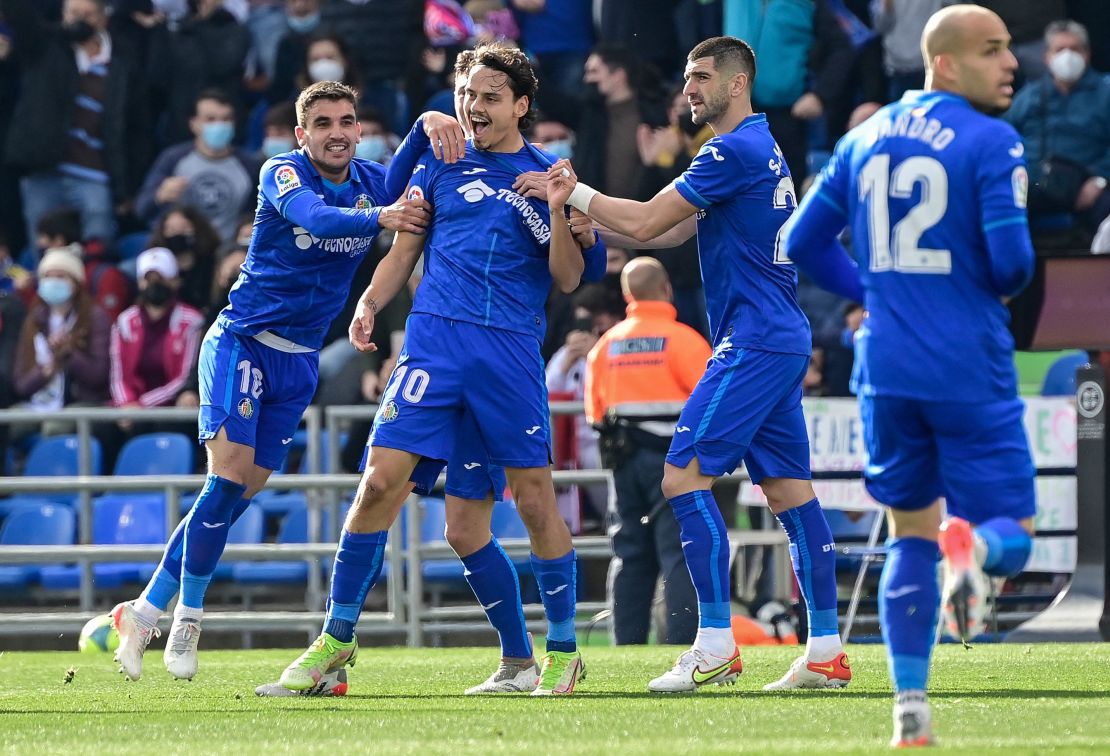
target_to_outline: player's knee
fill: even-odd
[[[393,477],[380,468],[367,468],[360,482],[354,505],[359,508],[371,507],[383,503],[389,496],[392,491],[398,487],[397,482]]]
[[[471,523],[448,522],[445,527],[445,537],[448,543],[459,557],[464,557],[470,555],[484,547],[489,541],[491,537],[488,527],[475,526]]]
[[[662,479],[661,488],[664,496],[668,499],[672,499],[683,494],[696,489],[692,487],[691,478],[686,469],[671,466],[667,465]]]

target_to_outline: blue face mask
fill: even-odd
[[[573,155],[573,147],[572,142],[568,139],[547,142],[544,146],[545,150],[559,159],[571,159]]]
[[[38,286],[38,294],[42,300],[51,306],[58,306],[70,300],[74,293],[74,288],[72,283],[67,279],[52,277],[40,279]]]
[[[293,150],[295,146],[293,140],[283,137],[266,137],[262,143],[261,148],[262,153],[267,158],[271,158],[279,154],[285,153]]]
[[[384,137],[378,135],[362,136],[360,143],[356,144],[356,149],[355,153],[357,157],[379,163],[384,163],[389,154],[389,147]]]
[[[290,16],[286,19],[291,30],[299,34],[306,34],[314,30],[319,24],[321,17],[319,12],[307,16],[299,17]]]
[[[216,121],[202,124],[201,138],[206,147],[214,151],[220,151],[225,149],[230,145],[235,133],[234,123],[230,121]]]

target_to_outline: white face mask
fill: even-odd
[[[343,64],[339,60],[328,58],[322,58],[311,62],[308,66],[308,73],[313,82],[328,81],[342,81],[345,71]]]
[[[1053,76],[1059,81],[1066,84],[1071,84],[1079,80],[1086,68],[1086,62],[1081,54],[1071,49],[1063,49],[1052,56],[1048,62],[1048,67]]]

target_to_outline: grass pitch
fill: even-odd
[[[845,691],[764,693],[760,686],[782,675],[798,649],[766,647],[745,650],[745,671],[736,686],[706,688],[694,694],[662,696],[647,693],[645,682],[668,667],[680,648],[586,648],[587,678],[570,698],[464,697],[460,691],[486,677],[496,662],[496,649],[442,649],[364,648],[350,674],[351,692],[344,698],[257,699],[254,686],[274,679],[299,650],[202,651],[200,675],[192,682],[173,681],[162,668],[160,649],[147,654],[147,674],[138,683],[125,682],[108,657],[69,653],[5,653],[0,656],[0,751],[23,754],[72,753],[369,753],[690,754],[737,752],[883,752],[890,736],[891,695],[881,646],[850,647],[855,679]],[[937,734],[943,750],[970,753],[1110,752],[1110,644],[1095,645],[941,646],[934,657],[932,697]]]

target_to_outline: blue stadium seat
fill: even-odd
[[[446,543],[445,529],[446,525],[445,512],[445,500],[437,497],[422,497],[420,505],[422,510],[420,523],[421,544]],[[422,573],[425,581],[436,582],[464,582],[464,568],[457,556],[445,559],[425,559],[422,564]]]
[[[308,573],[308,564],[304,561],[272,561],[266,562],[237,563],[232,565],[231,578],[235,582],[255,584],[305,583]],[[277,537],[277,542],[299,544],[308,542],[308,507],[294,509],[289,512],[283,521]],[[321,530],[327,532],[330,521],[329,513],[324,508],[321,512]]]
[[[44,505],[53,505],[59,503],[51,499],[40,496],[27,496],[17,495],[9,498],[0,500],[0,521],[19,510],[30,507],[36,507]]]
[[[264,514],[262,508],[252,503],[242,514],[229,531],[227,544],[258,544],[262,542],[264,533]],[[215,580],[227,580],[233,578],[233,570],[236,565],[252,564],[248,562],[230,562],[222,561],[218,565],[213,576]]]
[[[499,540],[528,538],[529,534],[517,510],[514,502],[510,500],[494,502],[491,519],[491,532]],[[511,558],[520,575],[527,575],[532,573],[531,559],[527,556]]]
[[[94,502],[93,517],[93,543],[106,545],[145,544],[162,544],[165,540],[165,508],[163,495],[139,493],[135,494],[111,494],[100,497]],[[99,588],[116,588],[127,582],[140,582],[143,576],[151,574],[156,565],[152,563],[115,563],[93,564],[93,583]],[[77,566],[54,566],[41,569],[42,586],[49,589],[73,589],[79,586],[80,572]]]
[[[1067,396],[1074,395],[1076,391],[1076,370],[1091,360],[1085,351],[1074,351],[1060,356],[1049,368],[1045,376],[1041,392],[1041,396]]]
[[[114,244],[114,249],[119,260],[127,261],[136,257],[143,251],[148,248],[148,244],[151,234],[147,231],[140,231],[123,235],[117,238]]]
[[[72,508],[54,503],[24,499],[23,504],[6,518],[0,530],[0,545],[69,545],[74,543],[76,528],[76,516]],[[30,564],[0,566],[0,591],[21,590],[38,581],[42,566]]]
[[[74,476],[79,474],[78,454],[79,450],[78,436],[74,435],[61,435],[41,438],[32,448],[27,458],[23,474],[27,476],[43,477]],[[90,438],[90,474],[99,475],[102,470],[102,456],[100,443],[94,438]],[[58,503],[73,505],[79,498],[78,494],[59,492],[42,492],[42,496]]]
[[[182,433],[151,433],[137,436],[129,440],[122,449],[117,459],[114,471],[115,476],[156,475],[187,475],[194,471],[194,442]]]

